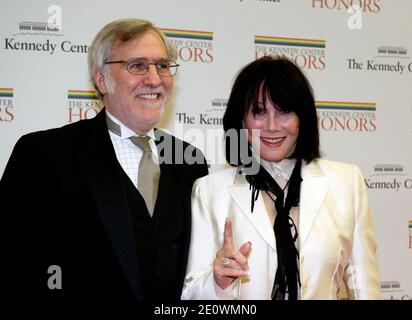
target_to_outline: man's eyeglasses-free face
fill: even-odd
[[[112,64],[119,63],[126,67],[127,71],[132,74],[137,75],[142,75],[146,74],[149,70],[150,65],[155,65],[158,75],[162,77],[171,77],[175,75],[179,66],[179,65],[172,61],[166,60],[160,60],[156,62],[150,62],[145,59],[135,58],[127,60],[110,61],[106,61],[105,64]]]

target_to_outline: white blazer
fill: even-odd
[[[270,299],[277,267],[276,242],[272,225],[269,218],[261,195],[256,202],[253,214],[251,210],[251,191],[245,177],[239,174],[237,168],[229,168],[199,179],[194,183],[192,194],[192,232],[188,263],[182,299],[257,299],[261,300]],[[380,285],[376,255],[376,247],[374,227],[366,189],[362,174],[357,166],[324,160],[316,160],[307,165],[303,163],[301,175],[303,179],[301,187],[298,230],[299,234],[300,270],[301,285],[300,298],[304,300],[313,299],[337,299],[338,287],[345,282],[349,299],[380,299]],[[249,276],[238,281],[224,291],[219,288],[214,281],[212,267],[217,251],[222,247],[224,227],[226,216],[232,219],[234,245],[238,248],[245,242],[249,241],[253,244],[248,258]]]

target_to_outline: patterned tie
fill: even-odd
[[[138,189],[145,201],[148,210],[150,215],[153,216],[154,209],[156,201],[158,189],[158,185],[160,176],[160,166],[153,161],[153,155],[149,143],[150,137],[144,136],[139,137],[135,136],[130,138],[131,141],[141,149],[143,150],[143,155],[140,161],[138,175]]]

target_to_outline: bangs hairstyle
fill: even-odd
[[[308,163],[315,159],[320,157],[319,142],[319,133],[313,93],[310,83],[300,69],[286,57],[275,57],[265,56],[246,65],[238,74],[234,82],[223,119],[223,126],[225,134],[230,130],[236,130],[238,138],[243,133],[239,130],[244,129],[244,119],[250,109],[254,114],[260,109],[270,107],[266,105],[268,100],[280,111],[295,113],[299,119],[299,131],[295,149],[290,158],[301,158]],[[232,144],[236,141],[226,138],[226,161],[233,166],[243,165],[239,155],[235,156],[230,154],[231,150],[239,150],[241,146]]]

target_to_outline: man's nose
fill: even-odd
[[[158,73],[155,65],[149,65],[149,68],[147,72],[143,77],[144,77],[144,84],[147,85],[154,87],[158,86],[161,84],[162,80]]]

